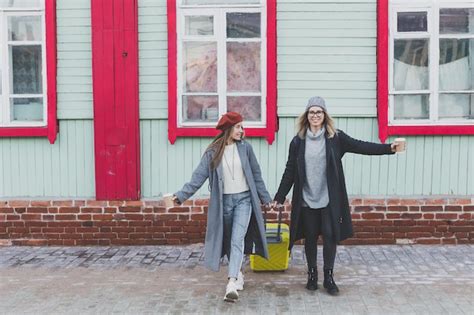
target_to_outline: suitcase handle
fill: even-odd
[[[278,203],[276,207],[278,210],[278,222],[276,238],[276,242],[280,242],[281,240],[281,232],[282,214],[282,210],[284,207],[284,205],[279,204]],[[266,216],[267,218],[267,206],[264,206],[264,225],[266,230],[266,225],[267,221]]]

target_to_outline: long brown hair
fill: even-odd
[[[206,150],[207,151],[214,151],[214,153],[213,157],[211,161],[211,168],[212,170],[216,169],[220,162],[221,162],[224,152],[226,144],[232,139],[232,133],[235,125],[223,131],[213,139],[213,140],[209,145]],[[241,139],[243,139],[244,138],[244,134],[243,132]]]
[[[308,118],[309,109],[304,112],[304,113],[300,115],[297,121],[297,132],[298,136],[302,139],[304,139],[306,135],[306,133],[310,126]],[[324,119],[323,124],[325,127],[329,138],[332,138],[337,133],[337,129],[336,129],[334,120],[332,118],[327,112],[327,111],[323,109],[324,113]]]

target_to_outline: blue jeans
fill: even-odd
[[[244,256],[244,243],[251,216],[252,211],[251,196],[249,191],[233,194],[224,194],[223,199],[224,227],[224,246],[229,254],[230,251],[228,277],[236,279],[241,268]]]

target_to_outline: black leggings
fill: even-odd
[[[323,234],[323,247],[324,269],[333,269],[336,253],[336,243],[333,236],[331,222],[329,214],[330,208],[328,207],[320,209],[311,209],[307,207],[302,207],[302,217],[300,222],[302,222],[305,236],[305,251],[308,267],[309,268],[316,268],[317,256],[317,242],[319,235]]]

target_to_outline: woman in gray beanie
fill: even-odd
[[[288,160],[277,192],[274,199],[274,205],[283,203],[289,191],[293,186],[292,206],[290,230],[290,250],[295,242],[301,239],[305,239],[305,251],[308,267],[308,279],[306,289],[316,291],[318,278],[316,266],[317,248],[317,240],[319,235],[323,235],[324,280],[323,285],[329,294],[334,295],[338,294],[339,290],[333,278],[333,271],[337,244],[353,235],[353,230],[341,159],[347,152],[370,155],[394,154],[397,150],[397,143],[387,144],[379,144],[361,141],[352,138],[336,128],[333,120],[327,111],[326,103],[323,98],[316,96],[309,99],[305,111],[299,118],[297,126],[298,132],[290,144]]]

